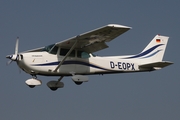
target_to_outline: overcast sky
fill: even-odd
[[[0,90],[0,120],[7,120],[82,120],[176,120],[180,119],[180,83],[179,70],[180,66],[179,62],[180,28],[180,1],[176,0],[153,0],[149,1],[139,0],[125,0],[121,1],[95,0],[88,1],[84,0],[75,1],[41,0],[32,0],[28,1],[18,0],[0,0],[0,38],[1,42],[0,46],[1,56],[0,60],[1,64],[0,71],[1,75]],[[58,42],[85,32],[92,30],[111,23],[114,23],[129,26],[133,28],[121,36],[109,43],[109,48],[95,53],[101,56],[135,54],[143,50],[153,37],[158,34],[164,35],[170,37],[168,45],[165,53],[164,60],[174,62],[174,64],[158,71],[143,73],[117,74],[100,76],[100,75],[89,76],[90,81],[79,86],[75,85],[70,76],[62,79],[65,85],[65,87],[54,92],[47,87],[46,83],[51,80],[57,80],[59,77],[50,77],[38,76],[43,82],[42,86],[35,87],[34,89],[30,89],[24,82],[32,76],[20,71],[15,62],[6,67],[7,60],[4,56],[14,53],[15,42],[18,35],[20,39],[19,51],[23,51],[39,47]]]

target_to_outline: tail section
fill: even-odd
[[[174,63],[166,61],[162,61],[163,59],[163,57],[165,52],[169,37],[165,36],[156,35],[152,40],[145,48],[143,51],[136,55],[129,56],[124,59],[134,59],[138,64],[139,62],[139,68],[142,70],[155,70],[163,68]]]
[[[152,40],[145,48],[143,51],[138,54],[129,56],[123,59],[133,59],[139,63],[144,64],[152,63],[157,62],[161,62],[163,58],[165,51],[168,41],[169,37],[165,36],[156,35]]]

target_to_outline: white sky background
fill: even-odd
[[[127,120],[131,119],[146,120],[176,120],[180,118],[180,91],[179,62],[179,54],[180,36],[179,32],[180,28],[180,6],[180,1],[175,0],[171,1],[167,0],[151,1],[137,0],[133,1],[127,0],[116,2],[106,0],[76,1],[67,1],[61,2],[57,0],[52,1],[44,0],[37,1],[33,0],[29,1],[15,0],[0,0],[0,38],[1,42],[0,46],[1,54],[1,76],[0,93],[1,97],[0,102],[0,119],[5,120],[17,119],[18,120],[28,120],[32,119],[36,120],[47,119],[60,120],[58,119],[75,120],[121,120],[119,119]],[[39,47],[58,42],[77,35],[108,24],[113,23],[125,25],[134,28],[108,44],[110,48],[95,53],[101,56],[110,55],[114,55],[135,54],[144,49],[144,48],[156,34],[166,35],[170,37],[164,59],[176,63],[161,70],[155,72],[122,74],[105,75],[101,76],[97,75],[93,76],[89,76],[90,81],[79,86],[75,85],[72,81],[70,77],[63,78],[63,82],[65,83],[65,87],[53,93],[45,84],[50,80],[55,80],[59,77],[48,77],[38,76],[39,79],[43,80],[43,85],[32,89],[25,85],[25,80],[31,78],[31,76],[23,72],[20,73],[16,63],[6,66],[7,59],[4,56],[14,53],[16,37],[20,37],[19,51],[23,51]]]

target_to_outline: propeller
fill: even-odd
[[[15,47],[15,54],[9,55],[6,56],[6,58],[10,59],[7,63],[7,65],[11,64],[13,60],[14,61],[17,61],[19,56],[18,53],[19,39],[19,37],[17,37]]]

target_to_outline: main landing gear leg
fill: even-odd
[[[59,83],[62,79],[64,76],[61,76],[58,80],[57,82]]]

